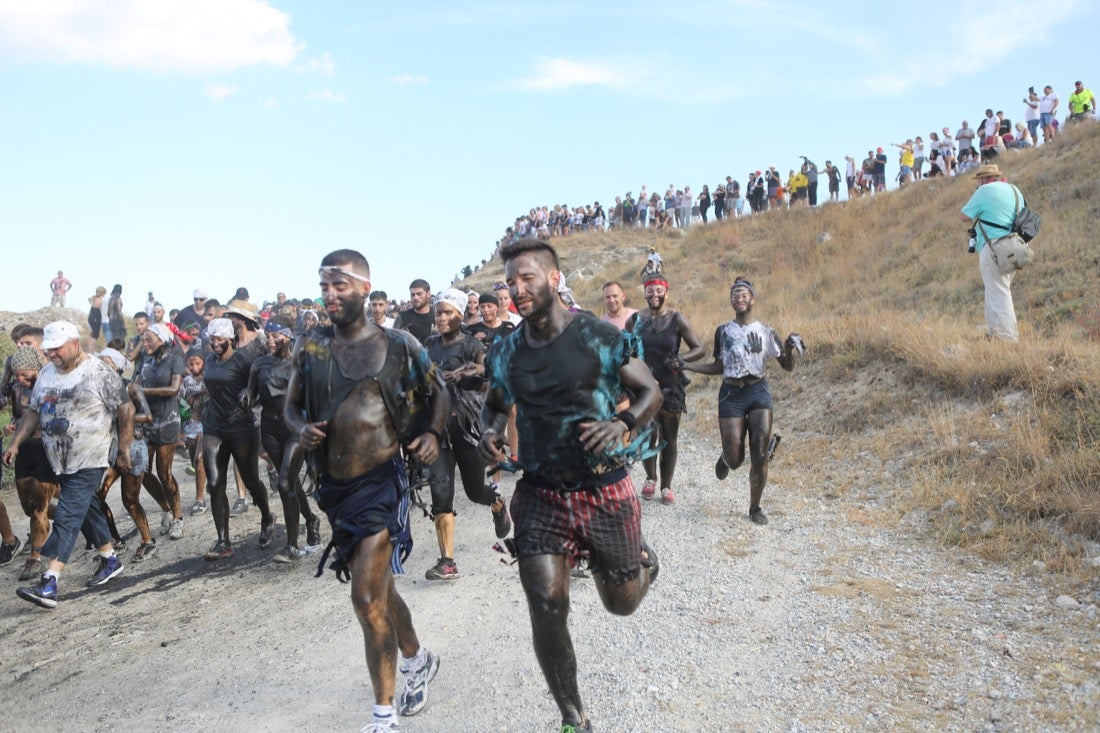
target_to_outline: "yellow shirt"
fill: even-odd
[[[900,165],[911,168],[914,166],[914,154],[911,148],[903,148],[900,157]]]

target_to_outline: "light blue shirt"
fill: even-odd
[[[1016,207],[1015,187],[1006,182],[998,181],[980,186],[960,212],[973,220],[976,233],[976,248],[979,252],[991,238],[995,240],[1011,233],[1011,227],[1015,219]],[[979,224],[978,219],[985,220]],[[985,222],[995,222],[992,225]],[[1023,202],[1021,195],[1021,207]]]

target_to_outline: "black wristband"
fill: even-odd
[[[637,421],[635,416],[627,410],[625,410],[616,414],[615,418],[626,425],[629,431],[633,431],[635,429]]]

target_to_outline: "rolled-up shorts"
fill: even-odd
[[[752,410],[763,409],[771,410],[773,406],[772,394],[765,378],[756,383],[742,387],[728,384],[723,384],[719,392],[719,418],[745,418]]]
[[[546,554],[566,556],[573,565],[585,557],[618,586],[635,578],[640,571],[642,542],[640,505],[629,473],[619,480],[600,487],[570,491],[540,485],[526,476],[518,482],[510,505],[515,531],[516,556],[522,558]]]
[[[149,451],[148,446],[145,440],[135,439],[131,442],[130,455],[131,466],[129,473],[134,476],[140,476],[146,472],[149,468]]]
[[[14,468],[15,477],[17,481],[27,477],[32,478],[41,483],[59,484],[59,480],[50,463],[41,438],[30,438],[20,445],[16,458]]]
[[[325,563],[331,553],[333,557],[331,568],[342,582],[350,578],[350,564],[359,541],[388,529],[394,549],[391,564],[394,574],[402,574],[402,564],[411,551],[413,543],[408,522],[410,498],[404,461],[398,456],[353,479],[339,480],[323,476],[315,493],[319,507],[327,514],[332,530],[332,539],[319,561],[317,577],[323,573]]]

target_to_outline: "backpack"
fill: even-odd
[[[1016,202],[1016,211],[1013,221],[1008,228],[1012,233],[1018,235],[1026,244],[1038,235],[1041,223],[1041,217],[1032,210],[1028,208],[1017,187],[1012,186]],[[982,219],[978,220],[984,224],[1001,228],[1007,228],[1002,225]]]

